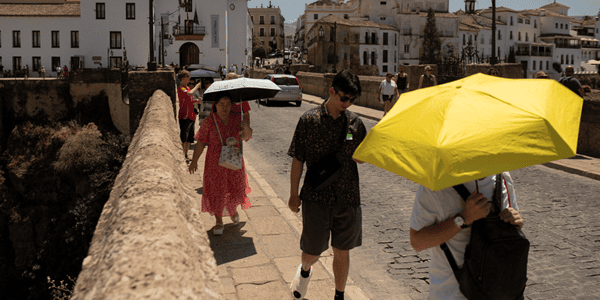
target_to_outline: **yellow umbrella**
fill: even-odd
[[[547,79],[507,79],[480,74],[476,74],[460,80],[403,94],[386,116],[371,130],[355,152],[354,158],[367,162],[412,180],[434,191],[494,174],[576,155],[576,150],[583,100],[578,96],[556,81]]]

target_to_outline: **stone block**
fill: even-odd
[[[271,264],[256,266],[244,268],[232,268],[231,270],[233,279],[239,289],[240,284],[254,283],[262,285],[271,281],[280,281],[280,274]],[[268,299],[267,297],[262,299]],[[243,299],[247,298],[241,297]]]
[[[270,217],[254,219],[251,219],[251,223],[254,229],[261,236],[265,235],[288,234],[293,233],[293,230],[285,220],[279,216],[275,217]]]
[[[279,235],[271,235],[262,237],[262,242],[263,242],[268,253],[273,257],[285,257],[292,256],[296,257],[301,254],[299,242],[299,237],[295,234],[283,234]]]
[[[284,286],[280,281],[275,281],[264,284],[257,285],[255,284],[242,284],[237,286],[238,294],[240,299],[249,300],[279,299],[290,299],[290,293],[288,287]]]

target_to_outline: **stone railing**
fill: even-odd
[[[116,180],[110,197],[104,208],[96,228],[88,254],[83,262],[72,299],[221,299],[221,284],[218,278],[216,262],[204,226],[200,221],[201,203],[199,194],[186,183],[186,165],[183,158],[178,126],[171,98],[158,89],[149,99],[138,128],[132,140],[126,159]]]

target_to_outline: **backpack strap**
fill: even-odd
[[[447,244],[448,243],[444,243],[440,245],[441,249],[443,250],[454,273],[458,272],[459,270],[458,266]],[[456,191],[463,199],[466,203],[467,198],[471,195],[470,194],[468,190],[464,185],[465,184],[454,185],[453,187]]]

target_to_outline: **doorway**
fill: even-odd
[[[180,54],[180,66],[182,66],[194,64],[199,64],[199,49],[197,45],[193,43],[189,42],[182,45],[179,50]]]

